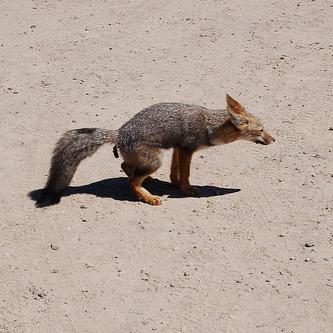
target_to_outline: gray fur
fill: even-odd
[[[76,129],[68,131],[59,139],[53,152],[50,171],[46,187],[49,192],[56,194],[60,194],[67,188],[70,183],[78,165],[84,159],[92,155],[105,143],[114,143],[116,140],[116,131],[96,128],[85,128],[81,129]]]
[[[214,129],[224,124],[229,118],[227,110],[210,110],[200,106],[177,103],[159,103],[151,106],[141,111],[121,127],[118,132],[117,145],[122,154],[125,154],[135,150],[139,146],[145,145],[152,147],[166,149],[174,147],[183,147],[189,149],[193,149],[199,145],[210,145],[210,139],[211,135],[214,131]]]

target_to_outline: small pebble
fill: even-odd
[[[85,205],[81,205],[80,208],[82,209],[86,209],[89,208]]]
[[[289,258],[291,261],[296,260],[296,256],[291,257]]]
[[[312,260],[310,258],[306,258],[305,261],[306,262],[310,262]]]
[[[310,242],[308,242],[304,244],[304,246],[309,248],[310,247],[314,247],[314,243]]]
[[[60,247],[56,244],[51,244],[50,246],[52,250],[58,250]]]

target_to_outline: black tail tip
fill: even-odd
[[[33,200],[35,201],[35,205],[37,208],[41,208],[57,204],[60,202],[61,198],[61,194],[52,192],[50,190],[46,189],[39,189],[41,190],[36,190],[29,193],[29,197]]]

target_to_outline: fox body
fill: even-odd
[[[161,204],[160,198],[151,194],[142,186],[142,182],[161,166],[161,150],[173,148],[172,162],[170,176],[171,183],[180,188],[183,193],[192,196],[198,195],[197,189],[190,185],[189,179],[191,158],[195,151],[212,146],[229,143],[238,140],[246,140],[266,145],[276,140],[264,129],[260,120],[249,113],[239,102],[227,95],[227,109],[211,110],[200,106],[177,103],[162,103],[151,106],[141,111],[128,121],[119,130],[111,130],[95,128],[89,128],[77,129],[66,132],[57,143],[53,153],[48,181],[41,199],[36,204],[40,207],[58,203],[64,190],[68,187],[79,163],[85,158],[96,152],[99,147],[106,143],[115,144],[114,152],[116,156],[119,150],[124,162],[120,165],[129,178],[129,183],[132,190],[140,200],[153,205]]]

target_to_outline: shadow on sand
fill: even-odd
[[[138,201],[128,186],[128,179],[124,177],[119,177],[117,178],[112,178],[106,179],[86,185],[78,186],[71,186],[63,193],[62,197],[78,194],[91,194],[100,197],[105,197],[123,201]],[[160,196],[166,195],[171,198],[182,198],[186,196],[181,193],[180,190],[174,187],[168,182],[163,181],[156,179],[152,179],[144,183],[144,187],[153,194]],[[241,191],[240,189],[230,188],[222,188],[208,185],[206,186],[197,186],[200,192],[200,197],[205,197],[220,196]],[[34,190],[29,193],[29,197],[37,203],[41,199],[44,189],[37,189],[39,190]]]

